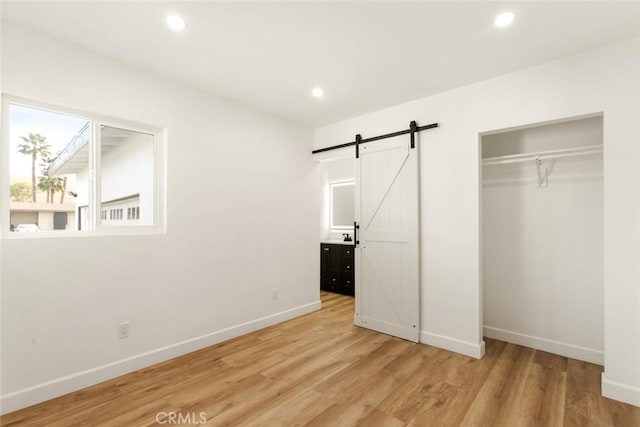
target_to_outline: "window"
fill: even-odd
[[[78,203],[73,195],[87,195],[89,191],[87,180],[81,178],[80,172],[89,168],[87,148],[73,159],[73,164],[56,174],[50,174],[51,167],[69,145],[82,148],[87,147],[89,135],[90,120],[86,117],[64,114],[17,104],[11,104],[8,109],[4,106],[2,110],[8,112],[9,120],[3,123],[9,123],[8,135],[9,165],[9,222],[10,230],[22,230],[18,226],[24,224],[36,224],[41,231],[56,230],[54,218],[56,212],[63,212],[67,214],[67,223],[62,229],[75,229]]]
[[[118,230],[136,231],[131,226],[138,226],[140,231],[159,231],[164,213],[160,209],[162,192],[163,138],[160,130],[116,120],[107,120],[87,114],[77,113],[3,96],[3,122],[9,124],[3,135],[4,158],[8,158],[9,181],[8,188],[2,188],[3,200],[8,200],[9,209],[3,209],[3,218],[11,226],[1,232],[12,231],[22,224],[36,224],[42,232],[58,230],[80,231],[84,232]],[[68,219],[63,223],[61,212]]]
[[[117,225],[126,225],[133,224],[129,220],[133,219],[131,209],[137,206],[142,206],[142,217],[139,217],[139,208],[135,224],[140,225],[153,225],[154,203],[154,135],[149,133],[111,126],[101,126],[100,132],[101,146],[101,187],[102,207],[118,208],[116,215]],[[114,222],[102,221],[103,225],[114,225]],[[124,209],[127,213],[126,219],[123,215]]]
[[[354,181],[351,180],[347,181],[343,181],[330,183],[330,207],[331,229],[339,230],[352,229],[355,217],[354,210]]]

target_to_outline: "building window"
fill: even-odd
[[[127,219],[130,220],[138,220],[140,216],[140,208],[136,206],[137,207],[131,207],[127,208]]]
[[[143,226],[151,232],[160,231],[164,216],[162,195],[164,143],[161,130],[155,128],[128,124],[124,121],[104,119],[87,114],[68,113],[63,109],[3,96],[3,122],[10,124],[3,138],[3,149],[9,158],[9,185],[2,189],[3,199],[9,201],[9,209],[3,210],[2,215],[8,225],[3,233],[22,224],[39,224],[41,231],[54,230],[53,213],[58,212],[67,213],[69,228],[79,231],[105,231],[120,227]]]

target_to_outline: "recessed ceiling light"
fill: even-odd
[[[496,27],[501,28],[509,26],[513,21],[514,19],[514,14],[511,12],[506,12],[501,14],[500,14],[495,18],[494,23]]]
[[[311,92],[312,96],[316,98],[321,98],[324,96],[324,92],[322,88],[313,88]]]
[[[182,17],[175,15],[168,15],[166,19],[166,22],[169,28],[174,31],[179,32],[177,31],[182,31],[186,27],[186,23]]]

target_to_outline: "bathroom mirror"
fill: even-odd
[[[337,230],[353,229],[354,215],[354,181],[344,181],[342,182],[335,182],[330,184],[330,198],[331,204],[330,208],[331,216],[331,228]]]

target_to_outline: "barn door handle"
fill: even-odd
[[[356,246],[360,243],[359,242],[357,238],[357,230],[359,229],[359,225],[354,220],[354,247],[358,247]]]

